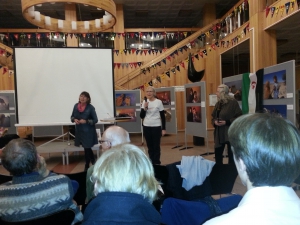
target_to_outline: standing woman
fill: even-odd
[[[143,131],[147,143],[148,151],[149,156],[153,164],[161,164],[160,159],[161,150],[160,149],[160,144],[161,136],[164,136],[166,133],[166,123],[165,119],[164,108],[161,100],[157,99],[155,96],[155,92],[154,88],[149,86],[146,90],[146,96],[147,100],[143,102],[141,111],[140,116],[143,120]]]
[[[86,163],[85,166],[85,170],[89,169],[89,164],[95,164],[95,157],[93,152],[91,148],[98,142],[95,124],[99,121],[96,114],[95,109],[91,104],[91,99],[89,93],[84,91],[80,94],[79,98],[79,102],[74,105],[73,111],[71,117],[71,122],[75,122],[75,146],[80,146],[81,144],[84,149],[85,153],[85,159]]]
[[[233,97],[229,95],[229,89],[227,85],[223,84],[218,86],[216,93],[218,100],[212,113],[212,124],[215,128],[214,132],[215,154],[215,160],[217,164],[223,164],[223,153],[226,143],[228,150],[228,164],[234,163],[233,158],[233,154],[231,150],[231,146],[228,140],[228,131],[229,127],[234,120],[241,115],[242,115],[242,111],[237,101]]]

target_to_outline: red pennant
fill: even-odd
[[[270,11],[270,7],[267,7],[266,10],[266,16],[267,18]]]
[[[18,40],[19,36],[18,34],[14,34],[15,39]]]
[[[199,54],[203,59],[203,52],[199,52]]]
[[[185,67],[185,66],[184,62],[180,62],[180,64],[184,69]]]
[[[39,41],[41,37],[41,34],[39,33],[38,34],[37,32],[36,37]]]
[[[132,69],[134,65],[132,64],[134,63],[129,63],[129,64]]]
[[[137,63],[135,62],[133,63],[135,68],[137,67]]]
[[[7,67],[3,67],[3,74],[4,74],[8,71]]]
[[[27,34],[27,38],[30,39],[31,39],[31,34]]]
[[[171,60],[171,56],[167,56],[167,58],[170,62]]]
[[[143,85],[141,86],[140,87],[140,88],[143,92],[144,90],[144,85]]]
[[[143,50],[144,54],[146,55],[148,51],[147,50]]]

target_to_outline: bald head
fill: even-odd
[[[122,127],[116,126],[115,125],[107,128],[104,132],[102,136],[102,140],[106,140],[110,142],[109,143],[105,142],[102,145],[103,150],[106,150],[117,145],[121,144],[130,143],[129,133],[124,129]]]

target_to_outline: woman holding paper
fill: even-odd
[[[91,148],[99,142],[97,137],[95,124],[99,121],[98,120],[94,106],[91,105],[91,99],[89,93],[84,91],[80,94],[78,103],[75,104],[73,110],[71,117],[71,121],[75,123],[75,146],[80,146],[81,144],[84,149],[85,155],[85,170],[89,169],[89,164],[95,164],[95,157],[93,152]]]

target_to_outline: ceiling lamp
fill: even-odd
[[[31,23],[41,28],[47,29],[51,31],[56,31],[66,33],[91,33],[103,31],[108,29],[112,27],[116,24],[116,6],[113,0],[58,0],[21,0],[22,8],[22,12],[25,19]],[[105,17],[94,20],[86,21],[75,21],[61,20],[43,15],[39,12],[35,10],[35,6],[47,3],[53,4],[56,3],[72,3],[83,4],[89,6],[91,6],[105,10]]]

